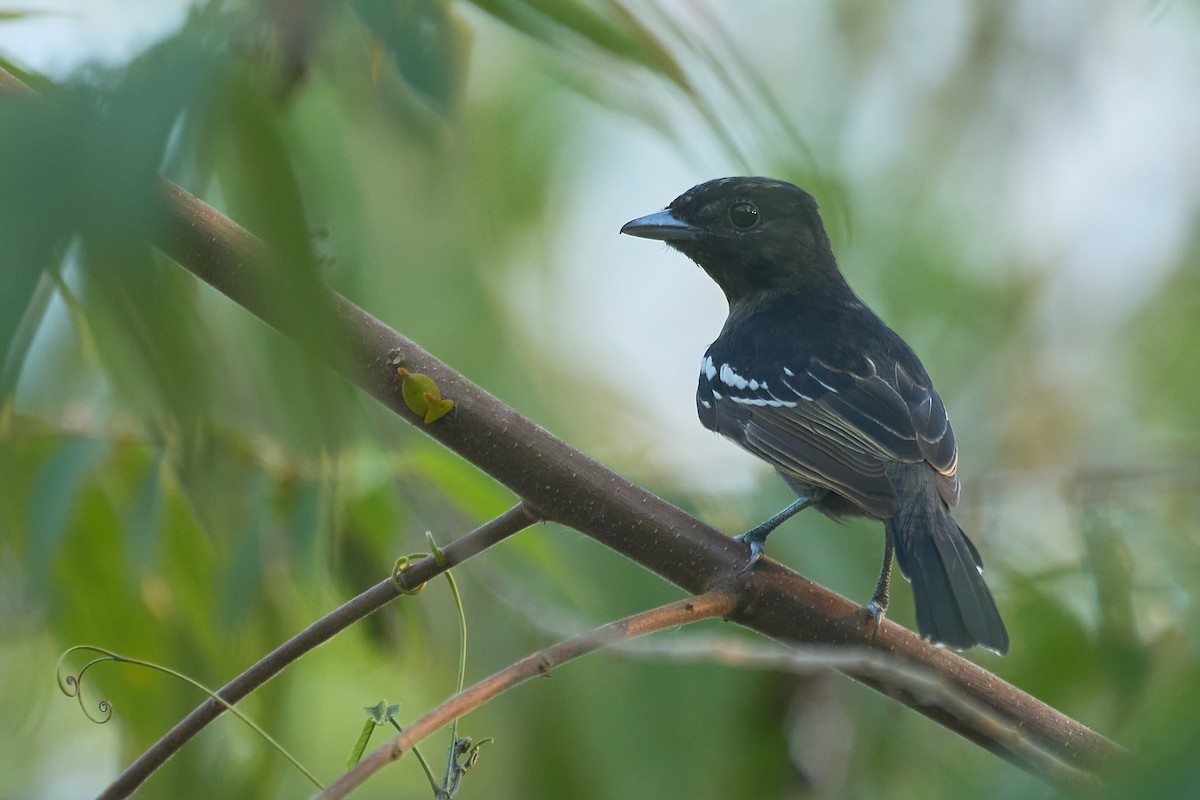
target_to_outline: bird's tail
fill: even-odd
[[[895,544],[897,561],[902,573],[912,584],[919,632],[933,642],[957,649],[965,649],[977,644],[1001,654],[1006,653],[1010,644],[1008,634],[992,596],[982,577],[982,563],[978,552],[952,517],[940,499],[930,496],[903,508],[886,523]]]

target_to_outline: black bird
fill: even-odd
[[[934,643],[962,649],[978,645],[1002,654],[1008,650],[1009,636],[983,578],[980,555],[949,513],[958,500],[957,448],[944,406],[914,351],[855,295],[840,272],[812,195],[787,182],[763,178],[731,177],[706,182],[679,196],[663,211],[627,222],[620,232],[663,242],[694,260],[723,290],[730,308],[722,332],[703,356],[696,399],[700,422],[771,464],[800,499],[767,521],[737,538],[750,546],[749,568],[761,556],[767,536],[786,519],[809,505],[834,518],[859,515],[884,521],[886,543],[881,573],[868,610],[877,621],[886,612],[893,552],[903,575],[912,583],[919,632]]]

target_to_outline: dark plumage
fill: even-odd
[[[751,546],[751,565],[761,552],[767,535],[782,521],[809,504],[832,517],[863,515],[885,522],[885,562],[869,610],[878,618],[886,611],[893,544],[902,574],[912,582],[919,631],[934,642],[962,649],[978,644],[1002,654],[1008,650],[1008,634],[982,575],[979,554],[949,513],[958,500],[957,449],[945,409],[918,357],[852,291],[839,271],[813,197],[790,183],[762,178],[724,178],[699,185],[674,200],[666,210],[628,222],[621,232],[664,241],[696,262],[720,285],[729,302],[728,320],[702,360],[696,405],[702,423],[773,465],[801,500],[740,538]]]

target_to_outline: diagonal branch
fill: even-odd
[[[235,704],[264,684],[301,656],[398,597],[403,592],[413,593],[429,580],[504,539],[538,522],[537,518],[522,503],[444,547],[439,560],[431,556],[415,562],[404,572],[405,586],[401,588],[389,577],[318,620],[265,656],[217,692],[227,703]],[[126,768],[99,796],[99,800],[112,800],[129,796],[143,781],[205,727],[228,709],[212,698],[197,707]]]
[[[744,553],[735,542],[594,461],[520,415],[357,306],[330,291],[328,295],[337,340],[335,369],[415,425],[421,420],[405,406],[394,364],[431,376],[455,406],[454,413],[421,429],[506,485],[547,518],[571,526],[645,566],[693,594],[726,587],[737,592],[739,604],[729,618],[784,642],[866,645],[941,674],[948,684],[1014,722],[1051,755],[1083,770],[1096,771],[1121,759],[1123,749],[958,655],[932,646],[906,629],[885,620],[872,638],[859,606],[772,562],[741,575]],[[268,268],[267,248],[238,225],[185,191],[168,183],[166,193],[174,216],[160,247],[183,266],[296,339],[305,336],[251,291],[246,276]],[[847,669],[845,673],[905,704],[1027,770],[1046,776],[1048,771],[995,733],[878,676]]]
[[[1099,772],[1125,759],[1126,750],[957,654],[933,646],[905,628],[885,619],[872,636],[862,607],[769,560],[743,575],[744,549],[720,533],[579,452],[511,409],[397,332],[341,296],[327,292],[339,357],[330,365],[388,407],[513,490],[545,518],[568,525],[623,554],[693,594],[720,589],[734,590],[740,602],[728,618],[786,643],[863,645],[941,676],[946,684],[1010,722],[1053,758],[1086,772]],[[267,247],[227,217],[177,186],[166,184],[172,224],[158,245],[180,264],[290,337],[303,340],[304,335],[252,290],[248,278],[270,268]],[[940,703],[877,674],[848,666],[841,671],[1030,772],[1052,780],[1061,771],[1044,764],[990,726],[982,726]],[[394,365],[431,376],[455,406],[454,412],[429,426],[406,407]]]
[[[953,652],[933,647],[909,630],[886,620],[872,633],[860,606],[769,560],[742,575],[744,549],[720,533],[570,447],[495,398],[374,317],[335,293],[322,289],[335,335],[332,348],[323,348],[333,368],[414,425],[422,421],[405,406],[395,365],[430,376],[456,405],[453,413],[421,429],[512,489],[538,516],[568,525],[619,552],[693,594],[719,590],[735,593],[737,605],[728,618],[785,643],[861,645],[936,675],[950,687],[1009,722],[1047,755],[1077,769],[1097,773],[1127,759],[1126,750]],[[311,322],[285,313],[265,288],[272,265],[271,249],[228,218],[176,185],[164,185],[167,224],[154,242],[178,263],[293,339],[311,345]],[[1052,780],[1057,773],[1004,734],[879,673],[846,666],[842,671],[1026,770]],[[2,92],[13,82],[5,79],[0,82]]]
[[[538,651],[506,667],[456,695],[416,720],[371,753],[316,796],[322,800],[341,798],[387,764],[400,758],[416,744],[445,725],[478,707],[497,695],[533,677],[545,676],[560,665],[610,644],[687,623],[728,614],[735,607],[735,598],[726,592],[711,592],[626,617]]]

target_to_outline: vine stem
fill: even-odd
[[[128,766],[97,798],[105,800],[128,797],[145,779],[205,727],[225,711],[227,704],[236,703],[264,684],[298,658],[406,592],[412,592],[427,581],[505,538],[537,522],[539,518],[523,504],[519,504],[500,516],[446,546],[442,552],[441,564],[433,555],[414,562],[397,577],[390,576],[310,625],[254,664],[220,690],[217,699],[209,699],[196,708]],[[400,577],[405,585],[398,585]]]
[[[612,643],[638,637],[656,631],[708,618],[728,616],[736,607],[737,599],[730,592],[714,591],[665,605],[618,620],[536,652],[495,673],[452,697],[410,724],[404,730],[373,751],[316,796],[317,800],[334,800],[342,798],[385,765],[400,758],[421,740],[503,692],[533,677],[546,676],[556,667]]]

